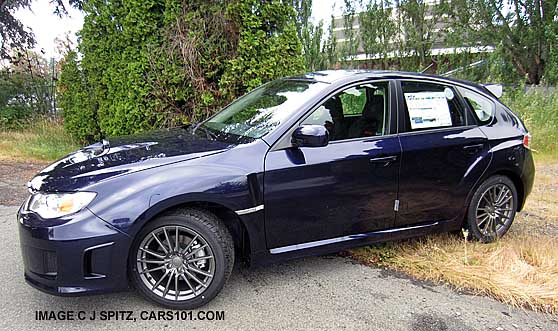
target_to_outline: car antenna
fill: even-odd
[[[480,66],[484,64],[485,62],[485,60],[480,60],[469,64],[465,66],[460,67],[446,72],[439,75],[445,77],[450,76],[458,72],[460,72],[468,68]]]

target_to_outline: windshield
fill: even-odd
[[[239,143],[247,142],[264,136],[290,117],[306,101],[324,89],[327,83],[303,80],[276,80],[264,85],[241,97],[200,126],[210,136],[216,139]]]

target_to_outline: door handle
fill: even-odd
[[[383,164],[384,167],[388,166],[391,162],[393,162],[397,160],[397,156],[393,155],[392,156],[380,157],[376,158],[372,158],[368,161],[372,164]]]
[[[483,149],[485,145],[486,144],[481,143],[479,144],[477,144],[467,145],[463,147],[463,150],[467,151],[465,152],[473,153]]]

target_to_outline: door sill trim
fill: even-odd
[[[405,231],[417,229],[437,226],[440,222],[436,222],[432,223],[413,226],[383,230],[359,234],[350,235],[328,239],[314,241],[286,246],[275,248],[269,250],[271,254],[279,254],[299,250],[317,247],[332,244],[354,240],[363,239],[374,236],[391,233],[395,233]]]

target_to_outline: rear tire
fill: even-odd
[[[516,188],[512,181],[506,176],[497,175],[489,178],[482,183],[476,190],[468,207],[467,222],[467,226],[470,236],[475,239],[485,243],[492,242],[502,237],[509,229],[514,219],[518,202],[518,196]]]
[[[233,240],[226,226],[213,214],[205,210],[188,208],[174,211],[157,218],[146,225],[137,236],[130,252],[128,266],[133,285],[145,298],[162,306],[173,309],[193,309],[204,305],[213,299],[221,290],[231,273],[234,263],[234,245]]]

